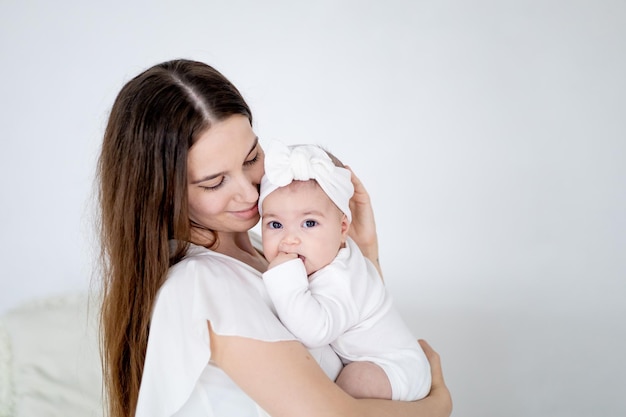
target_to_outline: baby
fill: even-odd
[[[265,158],[265,175],[262,179],[259,202],[263,250],[269,262],[268,270],[262,275],[265,285],[281,320],[288,329],[309,348],[330,344],[345,364],[335,383],[355,398],[381,398],[399,400],[416,400],[424,397],[430,392],[431,376],[429,364],[422,349],[394,307],[381,278],[373,264],[363,256],[358,247],[348,236],[351,219],[349,201],[354,191],[350,171],[322,148],[312,145],[285,146],[275,142],[267,150]]]

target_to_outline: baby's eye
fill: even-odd
[[[303,222],[303,227],[307,228],[311,228],[317,225],[317,222],[314,220],[307,220]]]
[[[268,223],[268,227],[271,229],[280,229],[282,228],[282,224],[280,222],[276,221],[271,221]]]

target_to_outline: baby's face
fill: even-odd
[[[262,234],[264,254],[270,263],[280,252],[297,254],[304,264],[308,276],[332,262],[345,241],[349,224],[346,217],[329,198],[314,180],[307,181],[296,181],[285,187],[279,188],[267,196],[263,201]]]

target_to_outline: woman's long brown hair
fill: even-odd
[[[152,306],[169,268],[184,256],[190,236],[190,225],[187,208],[187,153],[194,140],[214,123],[235,114],[246,115],[252,124],[251,112],[238,90],[220,73],[206,64],[185,60],[175,60],[154,66],[131,80],[122,88],[113,105],[105,132],[97,169],[102,271],[101,348],[106,407],[109,417],[132,417],[135,412],[148,339]],[[177,247],[172,251],[169,246],[172,239],[176,239]]]

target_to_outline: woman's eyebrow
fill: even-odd
[[[208,181],[223,175],[225,174],[225,172],[221,172],[219,173],[218,173],[206,176],[197,180],[194,181],[193,180],[191,184],[195,185],[203,182]]]
[[[203,182],[211,180],[220,176],[225,175],[226,172],[220,172],[218,173],[209,175],[194,181],[191,184],[195,185]],[[257,146],[259,141],[258,136],[255,136],[255,138],[253,144],[248,153],[246,156],[248,156],[254,151]]]

